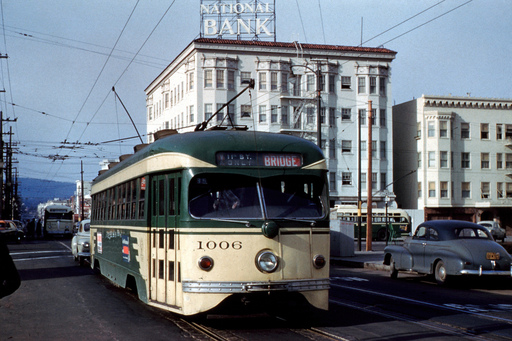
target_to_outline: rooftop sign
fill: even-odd
[[[210,38],[214,37],[226,39],[251,40],[276,40],[275,33],[275,0],[201,0],[200,9],[201,20],[200,37]]]

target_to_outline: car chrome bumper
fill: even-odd
[[[90,252],[79,252],[78,255],[80,257],[90,257]]]
[[[257,292],[280,291],[296,292],[303,291],[326,290],[330,289],[330,283],[329,279],[322,279],[318,280],[301,280],[285,281],[263,282],[209,282],[187,281],[183,281],[183,292],[194,293],[240,293]]]
[[[487,276],[511,276],[512,278],[512,265],[510,270],[483,270],[481,266],[480,269],[476,270],[472,270],[466,269],[459,272],[463,275]]]

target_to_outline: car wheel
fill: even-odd
[[[439,260],[436,264],[434,274],[437,284],[442,285],[446,284],[448,277],[447,271],[443,261]]]
[[[383,227],[383,229],[378,230],[377,235],[377,240],[380,241],[385,241],[386,239],[386,231]]]
[[[395,263],[393,257],[391,257],[390,260],[390,266],[389,264],[390,270],[390,277],[393,279],[397,279],[398,275],[398,271],[395,266]]]

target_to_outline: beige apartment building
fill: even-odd
[[[425,220],[438,219],[458,219],[476,221],[497,219],[502,225],[512,227],[512,99],[501,99],[447,96],[425,96],[393,107],[394,182],[398,205],[407,209],[424,209]]]

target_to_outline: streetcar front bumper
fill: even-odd
[[[303,280],[281,281],[257,282],[215,282],[183,281],[183,292],[194,293],[239,293],[262,292],[278,291],[283,292],[296,292],[309,291],[328,290],[330,287],[330,283],[329,279],[320,279],[316,280]]]

